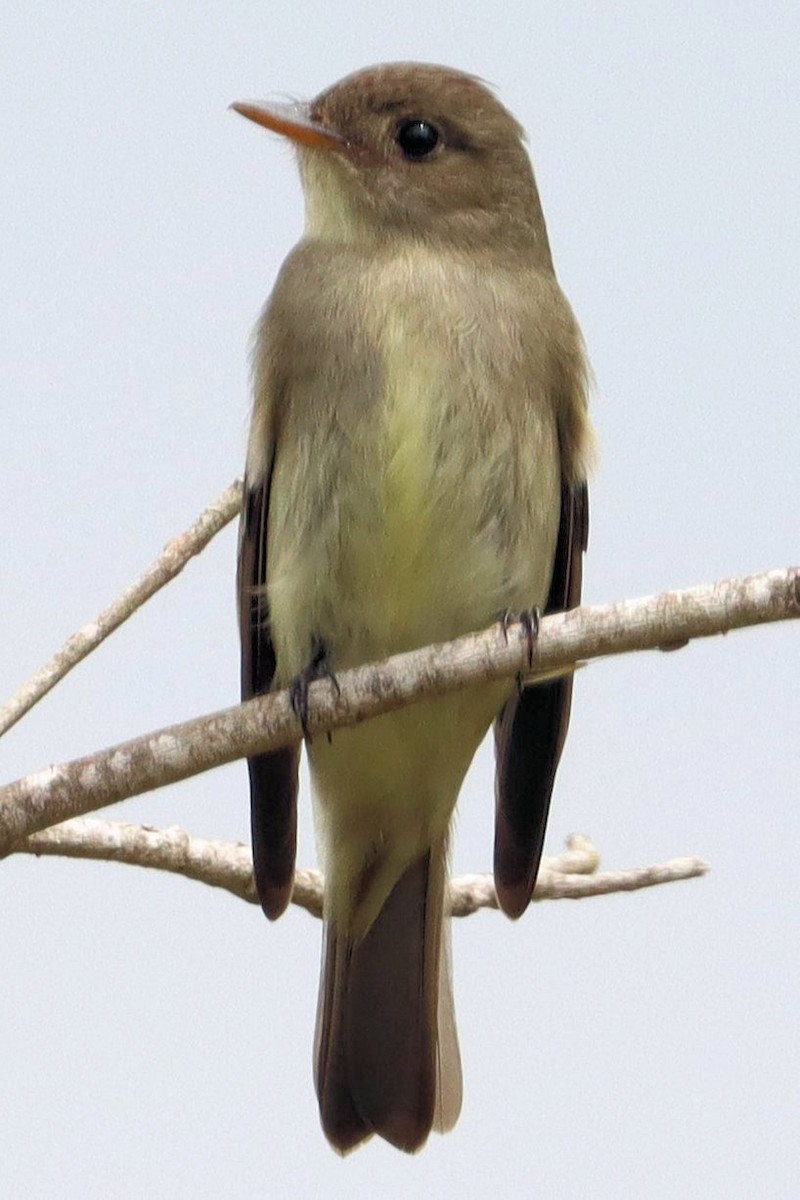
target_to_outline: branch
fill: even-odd
[[[303,735],[287,689],[239,706],[164,729],[71,762],[47,768],[0,789],[0,855],[8,852],[27,835],[59,822],[247,756],[298,742]],[[800,616],[800,568],[795,567],[605,606],[583,607],[542,619],[535,650],[534,670],[545,674],[572,669],[581,660],[651,648],[673,649],[693,638],[709,636],[745,626]],[[505,629],[501,624],[452,642],[408,652],[374,664],[341,673],[336,684],[323,679],[310,685],[308,725],[312,733],[354,724],[427,695],[436,695],[485,681],[530,674],[527,626],[518,621]]]
[[[20,853],[122,862],[177,874],[225,890],[246,901],[257,904],[250,851],[244,844],[195,839],[179,828],[162,829],[90,819],[74,819],[31,836],[16,849]],[[635,890],[702,875],[708,870],[707,864],[697,858],[677,858],[662,865],[598,874],[600,855],[589,838],[576,834],[567,840],[567,852],[555,858],[543,858],[534,893],[534,900],[573,898]],[[449,895],[452,916],[467,916],[482,908],[498,908],[492,875],[468,875],[450,881]],[[319,871],[296,871],[292,902],[315,916],[321,916],[323,879]]]
[[[239,513],[242,490],[241,481],[237,480],[226,489],[197,519],[190,528],[167,543],[159,557],[138,580],[95,618],[71,636],[54,656],[28,680],[0,710],[0,736],[6,732],[70,671],[159,590],[179,574],[190,558],[200,553],[214,536]]]

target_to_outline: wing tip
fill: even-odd
[[[290,904],[292,892],[292,880],[286,885],[276,886],[273,881],[268,885],[259,885],[256,880],[255,886],[261,908],[268,921],[274,921],[281,917]]]
[[[532,899],[533,887],[527,880],[511,883],[500,881],[495,876],[495,890],[499,906],[504,915],[513,920],[517,920],[525,913]]]

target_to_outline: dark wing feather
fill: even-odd
[[[527,688],[509,700],[495,723],[496,769],[496,813],[494,859],[495,883],[500,906],[511,918],[520,916],[530,901],[540,863],[553,784],[569,724],[572,690],[572,674]],[[581,603],[582,561],[588,538],[588,492],[585,484],[572,487],[562,483],[561,514],[551,585],[545,612],[550,613],[572,608]]]
[[[275,919],[284,911],[290,900],[295,866],[299,747],[291,747],[257,755],[248,759],[251,805],[251,824],[255,882],[262,908],[269,919]],[[241,687],[243,700],[267,693],[271,687],[275,671],[275,654],[270,636],[268,607],[266,595],[267,561],[267,531],[271,469],[260,483],[252,486],[246,481],[241,520],[238,572],[239,615],[241,643]]]

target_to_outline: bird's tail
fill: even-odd
[[[412,864],[402,875],[366,934],[355,940],[331,921],[326,925],[315,1044],[316,1084],[322,1125],[327,1138],[340,1153],[345,1154],[375,1132],[399,1148],[413,1153],[424,1144],[432,1127],[444,1132],[455,1124],[461,1107],[461,1072],[452,990],[448,923],[444,916],[447,872],[445,841]]]

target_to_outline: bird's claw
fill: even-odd
[[[312,738],[309,726],[309,713],[308,696],[310,684],[322,678],[329,678],[338,698],[342,693],[338,680],[328,664],[327,651],[322,641],[315,641],[311,659],[308,665],[292,679],[289,688],[291,706],[301,725],[304,738],[311,745]],[[331,741],[330,731],[327,739]]]
[[[518,620],[523,627],[526,635],[528,648],[528,668],[532,668],[540,625],[541,616],[539,608],[531,608],[516,614],[507,608],[498,617],[506,644],[508,644],[508,632],[511,625]],[[522,687],[521,676],[519,680],[520,687]]]
[[[536,644],[539,633],[541,617],[540,611],[537,607],[521,611],[519,619],[525,631],[527,640],[528,650],[528,667],[532,670],[535,653]]]

